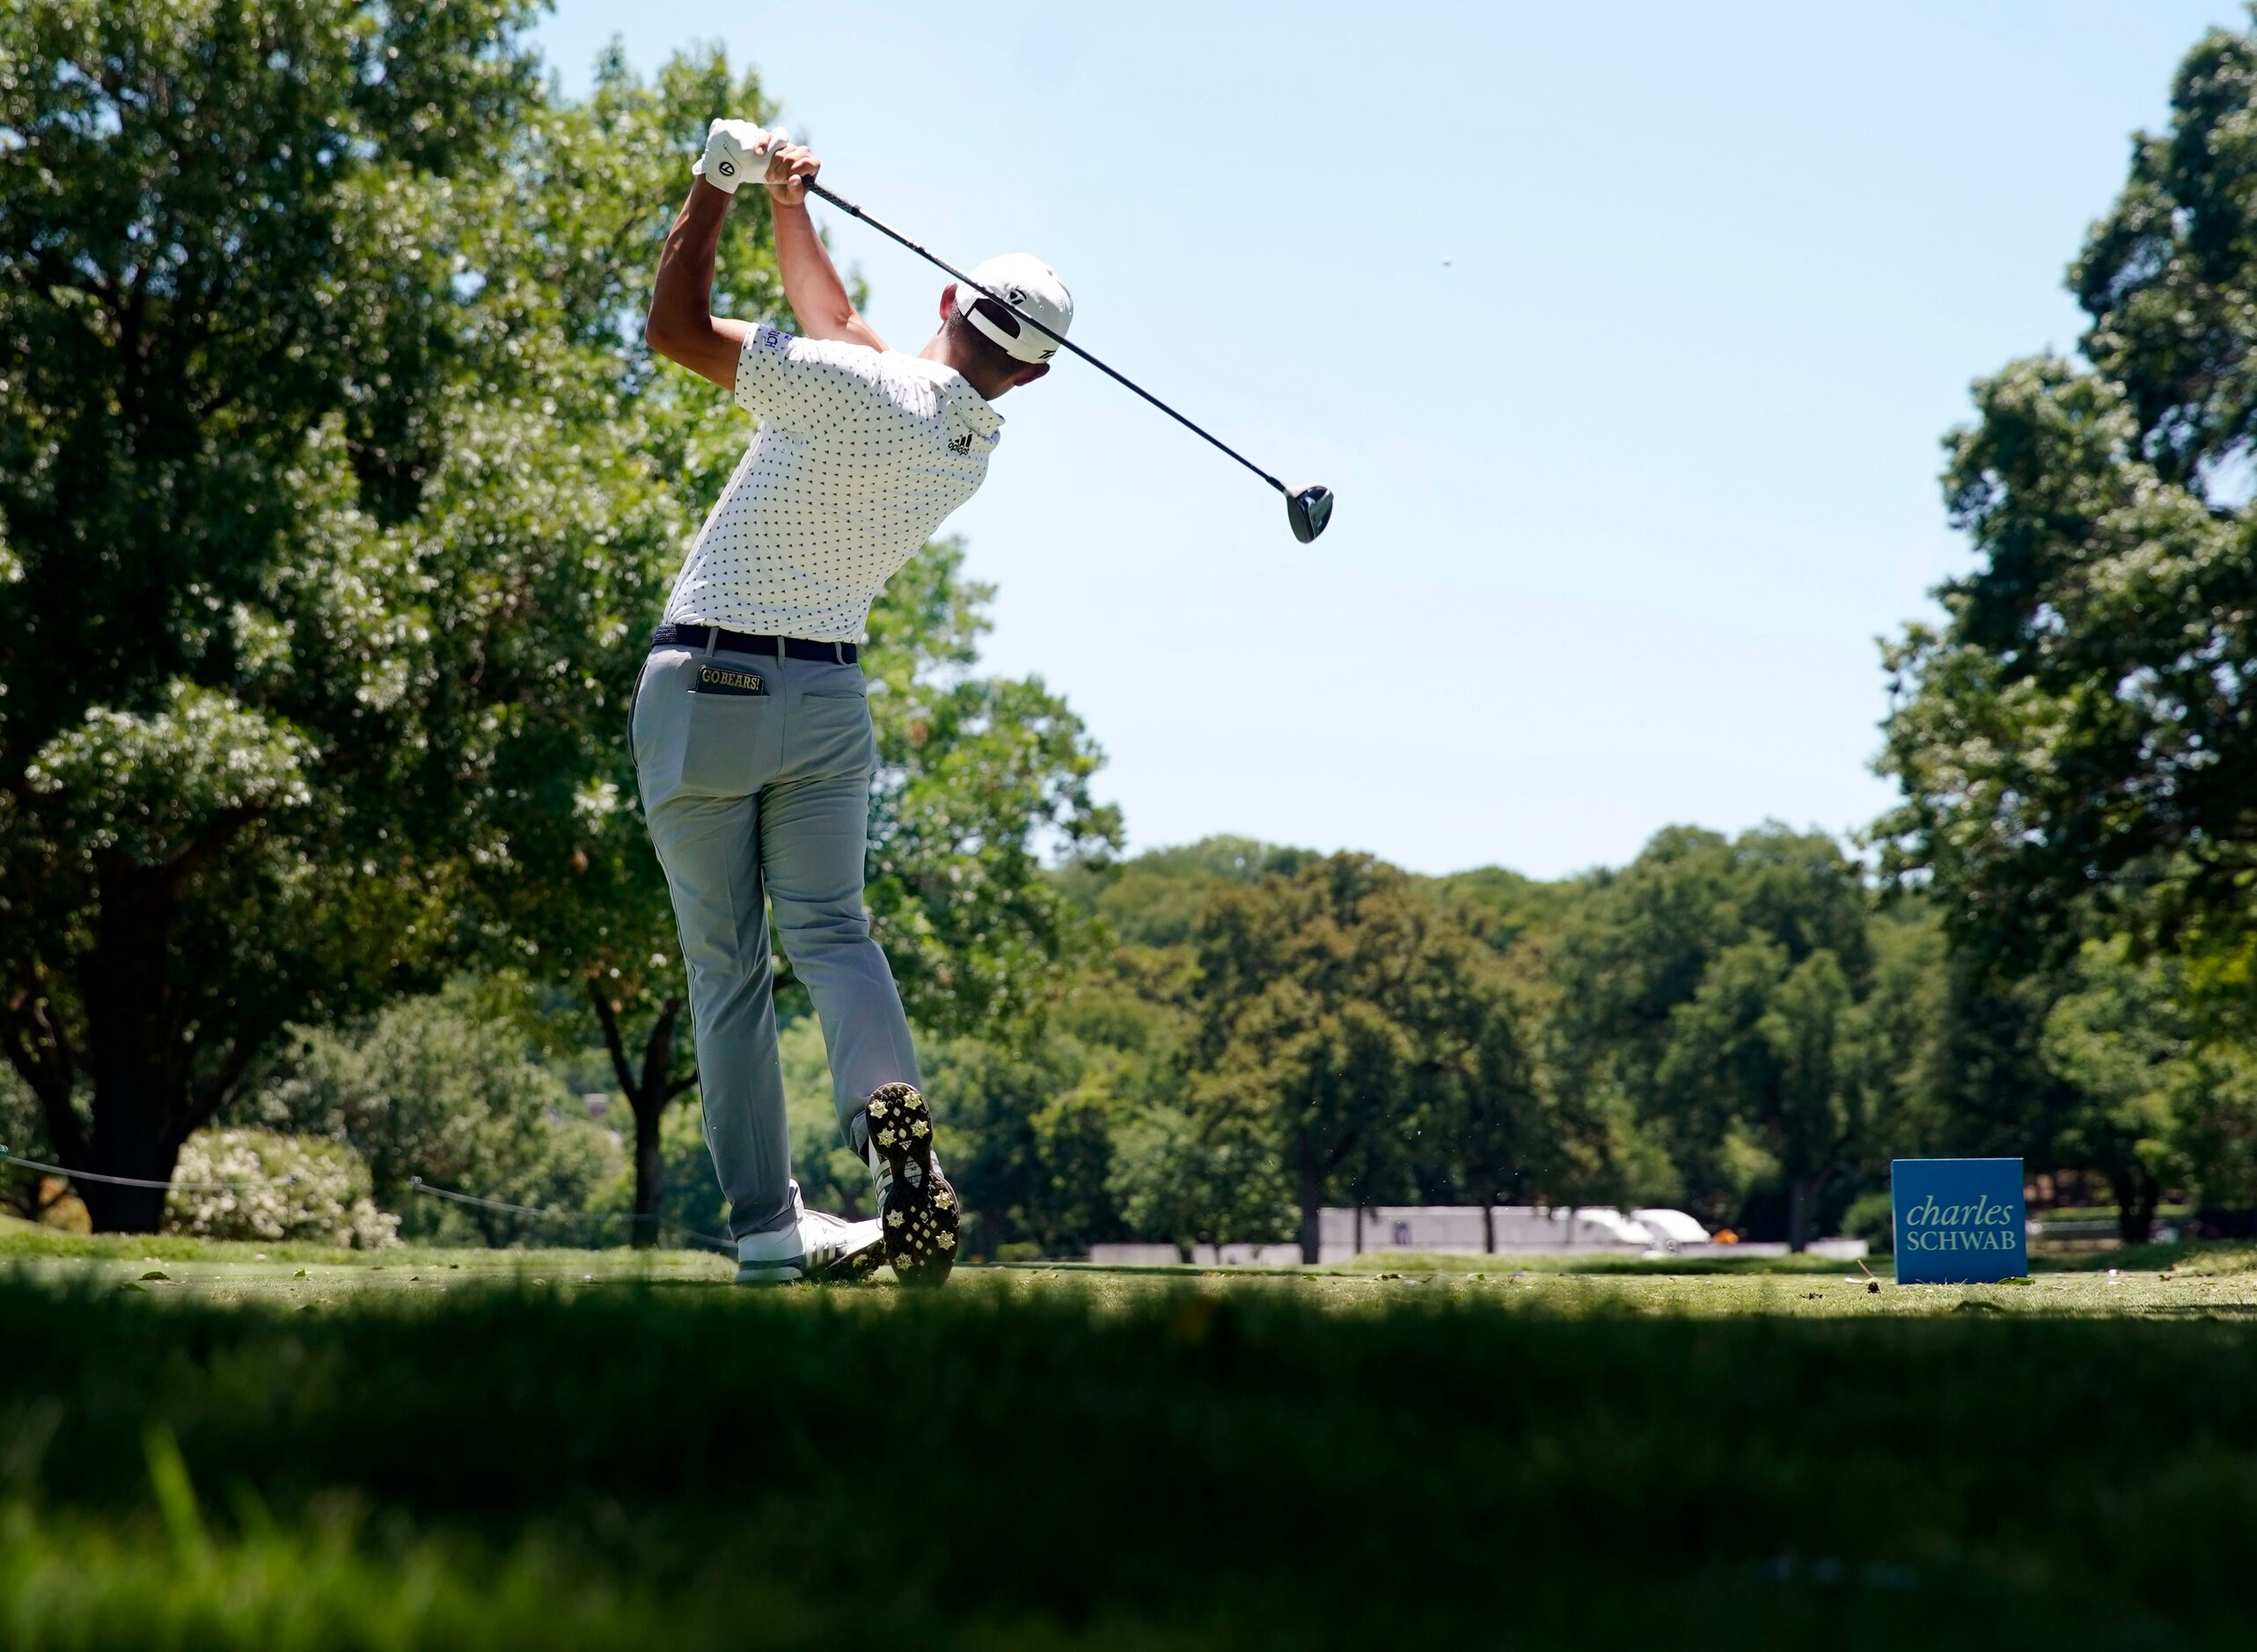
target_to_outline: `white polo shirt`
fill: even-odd
[[[762,422],[691,547],[665,610],[666,621],[828,641],[863,641],[869,606],[887,581],[981,485],[1003,420],[956,370],[928,360],[847,343],[801,339],[763,325],[742,346],[734,391],[736,402]]]

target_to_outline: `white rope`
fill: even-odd
[[[480,1208],[551,1219],[599,1222],[637,1220],[632,1212],[607,1212],[572,1211],[538,1208],[442,1188],[415,1175],[408,1180],[414,1192]],[[722,1253],[734,1254],[734,1246],[727,1241],[658,1214],[655,1218],[658,1225],[685,1234]]]
[[[0,1167],[17,1167],[30,1171],[59,1174],[73,1180],[145,1188],[201,1192],[292,1185],[298,1180],[294,1174],[280,1178],[227,1181],[190,1182],[131,1178],[73,1169],[15,1156],[7,1147],[0,1144]]]
[[[13,1155],[7,1147],[0,1144],[0,1166],[62,1175],[70,1179],[146,1188],[197,1192],[296,1185],[297,1176],[237,1181],[186,1182],[132,1178],[76,1170]],[[431,1185],[418,1176],[410,1178],[409,1187],[416,1193],[488,1210],[549,1219],[599,1222],[637,1219],[629,1212],[577,1212],[538,1208],[458,1192]],[[657,1225],[685,1234],[723,1254],[734,1254],[731,1243],[661,1215],[655,1217]]]

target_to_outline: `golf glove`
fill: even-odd
[[[751,121],[717,118],[711,122],[706,150],[692,165],[692,173],[724,193],[733,194],[742,182],[765,179],[769,154],[785,141],[783,133],[766,131]]]

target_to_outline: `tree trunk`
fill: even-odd
[[[169,1182],[186,1130],[189,1046],[176,1024],[176,999],[166,969],[171,899],[158,880],[130,866],[113,864],[99,874],[99,907],[94,946],[81,967],[81,990],[87,1021],[92,1115],[84,1162],[71,1168],[162,1183]],[[163,1222],[165,1187],[131,1187],[85,1180],[77,1183],[95,1232],[156,1232]]]
[[[77,987],[84,1020],[85,1049],[75,1050],[62,1019],[35,980],[0,1006],[0,1030],[8,1062],[35,1093],[55,1158],[69,1171],[96,1232],[154,1232],[160,1225],[180,1145],[231,1095],[273,1030],[255,1012],[206,1003],[202,983],[173,971],[169,934],[181,889],[205,864],[256,818],[255,811],[224,810],[159,864],[143,865],[113,849],[96,852],[96,912],[92,947],[78,956]],[[81,1120],[73,1096],[81,1072],[91,1082],[90,1119]],[[218,1047],[224,1054],[199,1075],[198,1058]],[[132,1186],[93,1177],[125,1178],[154,1185]]]
[[[168,1188],[125,1186],[78,1178],[73,1183],[87,1210],[90,1224],[95,1232],[156,1233],[162,1225]],[[153,1157],[145,1161],[109,1160],[99,1173],[115,1175],[133,1174],[143,1180],[169,1181],[178,1152],[167,1151],[159,1164]],[[135,1165],[131,1171],[110,1166],[128,1163]]]
[[[1811,1179],[1797,1179],[1790,1182],[1787,1223],[1787,1240],[1790,1252],[1799,1254],[1805,1250],[1808,1240],[1811,1210],[1814,1199],[1815,1187]]]
[[[618,1006],[604,993],[597,973],[591,969],[587,977],[590,994],[618,1080],[628,1103],[635,1124],[635,1184],[630,1223],[630,1243],[637,1249],[651,1248],[659,1242],[663,1193],[661,1127],[668,1103],[695,1083],[694,1074],[678,1080],[672,1075],[680,999],[666,999],[645,1042],[639,1071],[628,1062],[618,1021]]]
[[[635,1179],[633,1213],[630,1227],[633,1247],[644,1250],[656,1246],[659,1239],[659,1210],[663,1195],[658,1111],[638,1106],[634,1110],[635,1123]]]
[[[1299,1241],[1304,1265],[1315,1266],[1319,1261],[1321,1254],[1321,1215],[1323,1194],[1323,1176],[1315,1161],[1313,1153],[1305,1150],[1300,1175],[1300,1224]]]
[[[2159,1202],[2160,1186],[2139,1166],[2109,1175],[2109,1181],[2119,1217],[2119,1239],[2126,1246],[2147,1244],[2151,1239],[2155,1210]]]
[[[630,1097],[635,1124],[635,1189],[631,1232],[633,1246],[642,1250],[656,1246],[660,1238],[660,1208],[663,1192],[661,1166],[661,1127],[664,1111],[674,1093],[671,1084],[676,1024],[680,1001],[671,998],[664,1004],[644,1047],[639,1085]]]
[[[1484,1202],[1483,1209],[1484,1236],[1484,1254],[1496,1254],[1495,1208],[1493,1204]]]

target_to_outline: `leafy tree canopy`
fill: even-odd
[[[627,1004],[672,992],[662,890],[634,815],[622,734],[642,643],[689,530],[748,435],[691,376],[654,369],[638,326],[660,239],[712,113],[768,113],[757,84],[713,54],[678,59],[646,84],[612,54],[586,100],[558,102],[539,85],[522,0],[276,0],[133,8],[62,0],[1,15],[0,331],[0,1049],[38,1100],[47,1143],[74,1169],[163,1179],[185,1137],[238,1095],[285,1024],[337,1022],[472,963],[596,976]],[[1118,828],[1088,790],[1098,757],[1072,713],[1041,684],[970,674],[980,594],[937,549],[884,616],[874,669],[884,685],[873,905],[922,1019],[981,1027],[1038,1009],[1071,913],[1036,874],[1051,847],[1103,852]],[[766,213],[731,215],[715,303],[743,316],[780,306]],[[153,1226],[161,1196],[87,1184],[102,1225]]]
[[[2250,467],[2257,422],[2257,35],[2215,31],[2180,66],[2166,132],[2136,136],[2126,188],[2091,232],[2069,281],[2091,320],[2077,361],[2045,356],[2014,362],[1975,386],[1976,419],[1947,438],[1946,499],[1978,556],[1975,570],[1939,589],[1945,620],[1912,626],[1887,653],[1893,696],[1881,765],[1902,787],[1903,802],[1880,823],[1893,871],[1930,883],[1953,935],[1986,968],[2014,969],[2073,952],[2081,935],[2118,929],[2231,947],[2246,933],[2257,856],[2257,530]]]

